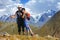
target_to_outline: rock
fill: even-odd
[[[1,31],[0,36],[9,36],[11,35],[6,32],[2,32]]]
[[[46,37],[51,38],[53,37],[49,35]]]

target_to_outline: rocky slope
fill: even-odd
[[[37,32],[38,33],[42,36],[51,35],[51,36],[60,37],[59,34],[60,36],[60,11],[58,11],[46,24],[37,31],[41,31],[39,32],[41,33]]]

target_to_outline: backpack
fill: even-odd
[[[27,13],[26,16],[29,21],[30,19],[30,13]]]

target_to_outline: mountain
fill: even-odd
[[[60,40],[60,38],[49,36],[51,35],[43,36],[43,37],[39,35],[40,31],[39,31],[38,35],[37,33],[38,31],[36,30],[40,29],[38,27],[34,27],[30,25],[31,28],[34,33],[34,36],[29,35],[31,34],[27,35],[18,35],[18,31],[17,24],[15,23],[9,22],[11,23],[5,22],[0,22],[0,40]],[[25,33],[26,33],[26,32],[25,31]],[[44,34],[43,33],[43,35],[44,35]]]
[[[38,27],[34,27],[30,25],[31,28],[34,33],[34,36],[29,35],[31,34],[27,35],[18,35],[18,31],[17,24],[15,23],[9,22],[11,23],[5,22],[0,22],[0,40],[60,40],[59,38],[50,36],[51,35],[43,36],[43,37],[39,35],[40,31],[39,32],[38,34],[35,34],[39,31],[35,31],[39,29]],[[25,31],[25,33],[26,33],[26,32]],[[44,35],[44,34],[43,33],[43,35]]]
[[[32,37],[30,36],[25,37],[27,36],[25,35],[18,35],[17,28],[17,24],[16,23],[12,23],[0,22],[0,32],[6,32],[12,36],[6,36],[8,37],[4,36],[0,36],[1,38],[1,40],[4,40],[6,38],[8,40],[17,40],[15,39],[16,37],[17,39],[18,40],[22,39],[20,40],[24,40],[26,39],[33,40],[60,40],[59,38],[56,39],[55,37],[52,37],[53,36],[52,33],[53,34],[57,37],[58,37],[60,36],[60,11],[58,12],[54,15],[53,16],[45,25],[44,23],[44,26],[40,28],[39,27],[37,28],[36,26],[36,28],[32,26],[31,25],[31,29],[34,30],[32,31],[38,35]],[[12,35],[13,34],[15,35]],[[39,35],[40,35],[40,36],[39,37]],[[48,35],[48,36],[47,37],[47,35]],[[51,35],[52,35],[52,36],[50,36]],[[42,36],[43,36],[43,37],[42,38]],[[4,39],[4,37],[5,37],[5,38]]]
[[[55,11],[51,10],[50,11],[43,14],[42,16],[39,14],[34,15],[29,18],[31,18],[29,23],[32,25],[38,26],[42,26],[52,17],[55,13]],[[16,18],[12,19],[11,17],[10,19],[10,15],[4,15],[0,17],[0,21],[7,22],[16,22]]]
[[[42,15],[38,20],[37,23],[32,24],[35,25],[33,24],[37,25],[38,27],[42,27],[49,19],[50,21],[50,19],[56,12],[57,11],[50,10],[50,12],[47,12]]]
[[[4,15],[0,17],[0,21],[5,22],[15,22],[16,20],[16,18],[12,19],[12,17],[11,19],[9,15]]]
[[[58,11],[48,22],[43,25],[43,27],[42,27],[37,31],[41,31],[39,32],[41,33],[37,32],[38,33],[42,36],[50,35],[53,36],[60,37],[60,11]]]

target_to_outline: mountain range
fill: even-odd
[[[43,15],[42,16],[38,15],[34,18],[32,15],[30,18],[30,22],[28,22],[32,25],[39,26],[39,27],[44,25],[56,12],[57,11],[51,10],[49,11],[51,12],[47,12],[43,13]],[[16,22],[16,18],[12,19],[11,17],[10,19],[10,15],[2,15],[4,16],[0,16],[0,21],[5,22]]]
[[[40,34],[40,36],[44,36],[49,35],[53,36],[58,37],[60,38],[60,11],[57,11],[59,12],[55,12],[57,13],[48,21],[40,28],[36,31],[39,31],[36,33]],[[41,33],[39,33],[39,32],[40,32]]]

